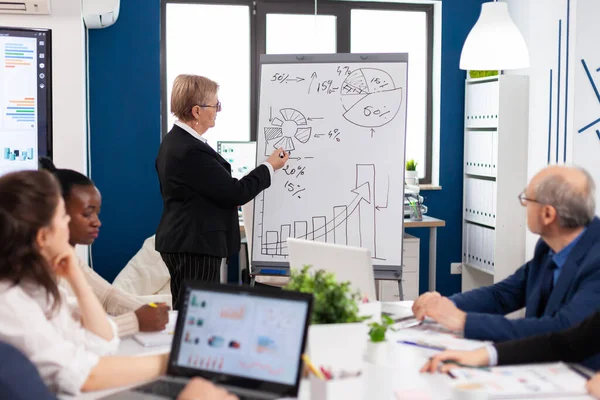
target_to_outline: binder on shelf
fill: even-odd
[[[465,256],[463,262],[475,268],[488,273],[493,274],[495,265],[494,261],[495,257],[495,231],[494,229],[471,223],[465,222],[465,240],[466,244],[465,251]]]
[[[467,108],[465,126],[470,128],[497,127],[499,102],[499,89],[498,80],[490,81],[477,83],[467,84]]]
[[[496,131],[482,130],[467,130],[466,137],[465,171],[467,174],[484,176],[489,177],[495,177],[495,147],[494,143],[496,139]]]

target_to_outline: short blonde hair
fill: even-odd
[[[217,83],[205,77],[197,75],[191,75],[181,74],[176,77],[173,84],[171,96],[171,111],[179,120],[188,121],[192,119],[192,109],[194,106],[205,105],[209,97],[216,94],[219,87]]]

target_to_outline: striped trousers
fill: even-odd
[[[187,253],[161,253],[161,256],[169,271],[171,278],[170,285],[171,289],[173,309],[179,310],[179,299],[184,281],[190,280],[219,283],[222,258],[212,256]]]

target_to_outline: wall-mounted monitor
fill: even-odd
[[[13,171],[38,169],[38,160],[40,156],[52,157],[52,137],[51,30],[45,29],[31,29],[7,27],[0,27],[0,176]]]

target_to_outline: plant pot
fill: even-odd
[[[419,182],[418,177],[418,171],[411,171],[405,170],[405,182],[407,185],[411,185],[418,186]]]
[[[373,342],[369,340],[367,343],[365,355],[365,361],[376,365],[383,365],[386,363],[388,355],[387,354],[389,351],[389,346],[387,341],[379,342]]]
[[[396,349],[395,344],[391,341],[387,340],[382,342],[373,342],[369,340],[367,343],[364,357],[364,361],[376,365],[391,365],[395,364],[397,360],[396,355]]]
[[[368,326],[363,323],[346,323],[344,324],[334,324],[312,325],[309,327],[307,348],[307,352],[313,363],[318,366],[327,366],[333,369],[356,370],[361,370],[368,339]]]

